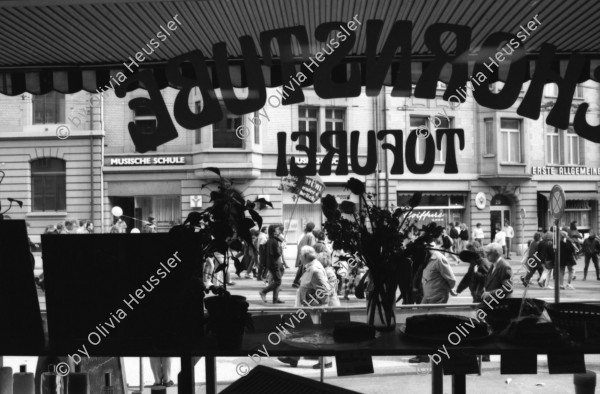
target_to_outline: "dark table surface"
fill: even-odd
[[[56,344],[39,349],[15,345],[0,349],[0,355],[9,356],[21,356],[60,355],[73,354],[85,344],[90,356],[116,356],[131,357],[164,356],[174,357],[199,356],[238,357],[256,353],[258,348],[272,356],[323,356],[351,350],[362,351],[374,356],[429,354],[444,346],[448,350],[471,350],[478,354],[488,354],[529,353],[544,354],[569,351],[587,354],[600,354],[600,341],[561,346],[548,341],[542,345],[528,346],[522,344],[508,342],[494,335],[487,339],[469,342],[466,338],[454,345],[447,339],[436,341],[424,341],[408,337],[400,332],[399,325],[394,331],[378,332],[376,339],[353,344],[343,343],[329,345],[293,344],[277,335],[277,331],[254,333],[245,333],[241,348],[235,349],[227,349],[218,346],[216,338],[210,337],[199,338],[194,345],[190,340],[182,343],[158,343],[145,340],[123,342],[106,339],[96,346],[91,346],[86,339],[66,344]],[[306,330],[298,331],[294,335],[302,335]],[[311,332],[323,330],[315,326]]]

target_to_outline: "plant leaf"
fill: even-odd
[[[248,210],[252,218],[256,223],[259,229],[262,228],[263,219],[262,218],[260,214],[253,209],[250,209]]]
[[[209,171],[214,173],[221,177],[220,170],[218,168],[214,167],[208,167],[203,169],[206,171]]]
[[[272,208],[273,208],[273,204],[269,201],[263,198],[259,198],[255,200],[255,203],[257,203],[268,206]]]
[[[21,209],[23,205],[23,202],[22,201],[11,198],[8,198],[8,201],[12,202],[16,202],[19,206]]]

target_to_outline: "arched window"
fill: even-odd
[[[64,160],[53,158],[43,158],[31,161],[32,197],[32,211],[66,211],[66,166]]]

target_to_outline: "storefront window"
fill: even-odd
[[[320,204],[311,204],[300,200],[298,204],[292,203],[287,203],[283,205],[283,221],[285,229],[287,229],[286,240],[287,244],[296,244],[300,238],[307,223],[312,222],[315,224],[315,229],[322,229],[322,217]]]
[[[458,221],[462,223],[466,220],[465,215],[465,203],[466,195],[454,194],[423,194],[420,205],[413,210],[411,217],[418,219],[417,226],[421,226],[431,222],[435,222],[439,225],[445,226]],[[412,196],[412,193],[398,192],[398,206],[407,206],[409,200]]]
[[[564,214],[560,222],[560,227],[569,226],[571,222],[576,221],[579,230],[589,231],[591,228],[591,224],[590,220],[592,216],[592,210],[595,204],[595,201],[568,200]]]
[[[159,232],[167,232],[173,225],[178,224],[181,220],[181,205],[180,196],[139,196],[135,198],[135,218],[144,222],[150,216],[154,217]],[[141,228],[144,223],[137,221],[134,226]]]

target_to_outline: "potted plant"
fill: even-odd
[[[234,348],[240,346],[243,338],[244,328],[252,324],[247,304],[245,296],[231,295],[227,288],[226,280],[229,264],[232,259],[236,260],[236,269],[240,269],[238,260],[233,257],[234,251],[242,251],[244,242],[254,249],[250,230],[257,226],[262,227],[262,217],[255,209],[257,203],[263,205],[268,205],[272,207],[271,203],[263,199],[253,202],[245,200],[240,192],[233,187],[233,181],[222,177],[219,169],[210,167],[205,169],[216,174],[219,179],[201,186],[217,185],[217,189],[210,192],[212,206],[200,212],[200,231],[203,235],[204,242],[202,265],[208,256],[215,259],[215,254],[223,255],[223,263],[216,267],[212,275],[212,280],[221,271],[224,279],[218,286],[212,285],[204,290],[206,294],[211,293],[215,296],[205,298],[204,302],[208,313],[207,327],[209,335],[215,335],[219,348]]]
[[[360,209],[352,201],[344,201],[338,204],[334,196],[328,195],[322,198],[322,210],[326,220],[324,227],[328,237],[333,243],[334,250],[342,250],[368,267],[368,282],[366,294],[367,302],[367,323],[380,330],[393,330],[396,324],[394,307],[397,301],[402,298],[404,303],[414,303],[413,292],[413,273],[418,271],[426,263],[431,242],[442,234],[442,228],[433,222],[419,229],[416,225],[418,219],[410,215],[421,199],[421,192],[415,193],[406,205],[393,210],[377,206],[373,202],[373,194],[367,193],[365,184],[357,179],[351,178],[347,181],[346,188],[359,197],[362,205]],[[396,291],[399,287],[401,296],[396,300]]]

